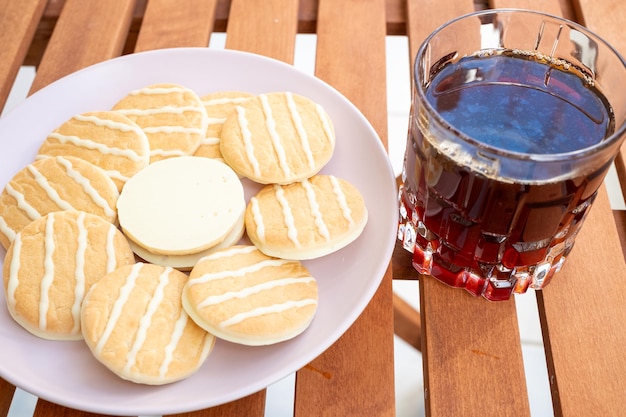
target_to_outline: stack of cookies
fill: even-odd
[[[243,186],[236,173],[227,165],[214,159],[191,156],[184,156],[160,160],[151,164],[128,181],[118,199],[117,206],[120,226],[135,252],[146,261],[187,271],[191,269],[199,259],[217,249],[236,244],[244,235],[244,213],[246,205]]]
[[[362,194],[349,182],[331,175],[319,174],[334,154],[335,136],[331,119],[318,103],[289,91],[255,95],[232,91],[216,92],[202,96],[179,84],[156,84],[132,91],[108,110],[77,114],[49,134],[42,144],[36,159],[13,177],[0,195],[0,242],[7,250],[3,271],[7,309],[16,322],[37,337],[56,340],[84,339],[95,358],[123,379],[146,384],[164,384],[186,378],[202,366],[217,338],[245,345],[264,345],[282,342],[301,334],[312,322],[318,304],[317,281],[300,261],[328,255],[351,243],[362,233],[368,218]],[[261,190],[246,201],[242,180],[261,184]]]

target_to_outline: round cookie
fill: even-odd
[[[318,301],[317,282],[300,262],[267,257],[252,245],[241,245],[220,250],[200,260],[192,270],[183,292],[183,306],[190,316],[202,327],[219,338],[236,343],[248,345],[266,345],[288,340],[300,334],[309,326],[316,312]]]
[[[6,249],[18,232],[29,223],[48,213],[56,211],[73,210],[83,211],[100,216],[115,224],[117,217],[115,207],[119,194],[117,187],[111,178],[100,168],[79,158],[58,156],[38,160],[28,165],[16,174],[6,185],[0,196],[0,242]]]
[[[317,175],[307,180],[283,186],[276,184],[267,185],[251,198],[246,210],[245,220],[248,237],[259,249],[268,255],[282,258],[303,260],[317,258],[339,250],[355,240],[362,232],[367,222],[368,214],[362,195],[353,185],[344,180],[331,175]]]
[[[150,158],[150,150],[148,140],[142,129],[127,117],[117,112],[109,111],[89,112],[75,115],[49,134],[38,151],[38,158],[49,156],[74,156],[85,160],[105,170],[120,190],[125,182],[136,173],[148,165]]]
[[[223,160],[220,149],[220,140],[222,128],[227,116],[232,112],[234,112],[235,106],[241,104],[253,96],[251,93],[236,91],[221,91],[202,96],[201,99],[205,107],[209,120],[206,135],[193,155]]]
[[[242,213],[240,219],[230,233],[225,237],[223,241],[205,250],[199,252],[186,255],[165,255],[155,254],[136,244],[131,240],[129,244],[133,252],[142,259],[153,264],[172,267],[182,271],[190,271],[193,267],[201,258],[210,254],[220,249],[237,244],[241,239],[245,232],[244,214]]]
[[[128,238],[153,254],[164,255],[187,255],[200,252],[218,244],[231,232],[244,212],[246,204],[244,197],[243,185],[233,170],[225,164],[216,160],[201,157],[187,156],[188,157],[171,158],[153,163],[129,180],[122,191],[117,203],[119,223]]]
[[[120,377],[137,383],[159,385],[174,382],[190,376],[202,365],[214,346],[215,337],[201,329],[187,315],[181,304],[182,290],[188,278],[184,273],[171,268],[141,263],[121,267],[106,275],[94,285],[85,297],[81,311],[82,331],[86,342],[95,358]]]
[[[262,184],[276,183],[283,184],[304,180],[316,174],[330,159],[334,151],[335,141],[334,129],[330,118],[322,106],[305,97],[288,92],[279,92],[259,95],[235,107],[235,111],[228,116],[223,126],[220,147],[224,160],[240,175]]]
[[[140,89],[134,90],[113,106],[114,110],[128,117],[141,127],[146,134],[150,145],[151,162],[177,156],[192,155],[197,149],[205,136],[209,120],[203,103],[193,90],[177,84],[155,84]]]
[[[95,215],[77,211],[64,211],[51,213],[30,223],[16,236],[5,257],[3,268],[3,277],[7,307],[14,320],[31,333],[42,338],[54,340],[82,340],[80,325],[80,310],[84,295],[101,277],[121,266],[134,263],[134,256],[123,234],[112,224]]]

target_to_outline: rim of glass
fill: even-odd
[[[581,25],[575,22],[559,16],[538,11],[514,8],[498,8],[478,11],[465,14],[448,21],[437,28],[423,41],[418,50],[413,67],[414,73],[414,80],[419,98],[428,109],[431,116],[435,118],[438,123],[451,131],[464,142],[468,143],[479,149],[486,150],[497,155],[536,162],[555,162],[576,159],[582,159],[590,154],[594,154],[608,148],[626,132],[626,122],[622,123],[613,133],[597,143],[585,148],[567,152],[546,154],[517,152],[511,151],[486,144],[461,131],[446,121],[436,110],[426,98],[424,87],[421,82],[417,82],[419,73],[420,61],[431,40],[447,27],[461,20],[487,15],[502,14],[526,14],[546,17],[560,21],[581,32],[603,45],[615,55],[626,70],[626,60],[614,47],[600,36]]]

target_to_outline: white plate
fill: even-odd
[[[247,53],[203,48],[180,48],[132,54],[95,65],[70,75],[37,92],[0,120],[0,188],[4,187],[14,174],[31,162],[46,134],[75,114],[87,111],[108,109],[129,91],[158,82],[178,83],[191,88],[201,95],[220,90],[238,90],[256,93],[288,91],[304,95],[321,104],[330,114],[336,128],[337,144],[333,158],[323,170],[352,182],[363,194],[369,213],[369,221],[362,235],[354,242],[337,253],[304,263],[318,280],[320,301],[317,314],[309,328],[295,339],[267,347],[247,347],[219,341],[202,368],[189,379],[163,386],[145,386],[123,381],[99,364],[82,342],[53,342],[36,338],[14,323],[7,312],[4,296],[0,297],[0,375],[10,382],[33,394],[56,403],[91,412],[120,415],[167,414],[196,410],[228,402],[258,391],[304,366],[325,350],[343,334],[361,313],[377,289],[390,259],[396,235],[397,209],[394,175],[385,150],[372,127],[356,107],[329,85],[282,62]],[[4,259],[5,252],[0,246],[0,259]]]

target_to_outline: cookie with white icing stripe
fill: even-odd
[[[100,216],[112,223],[116,223],[117,215],[115,207],[119,194],[117,187],[104,170],[88,162],[78,158],[57,156],[38,160],[26,166],[9,181],[0,195],[0,242],[6,249],[18,232],[29,223],[48,213],[56,211],[73,210],[83,211]]]
[[[205,136],[209,120],[204,106],[200,98],[192,89],[176,84],[156,84],[132,91],[113,106],[114,110],[128,117],[141,127],[146,134],[150,145],[151,162],[177,156],[192,155],[197,149]]]
[[[304,181],[282,186],[277,184],[267,185],[251,198],[246,210],[246,229],[249,238],[259,249],[268,255],[282,258],[303,260],[317,258],[339,250],[358,238],[367,223],[368,215],[364,200],[358,189],[347,181],[331,175],[317,175]]]
[[[269,345],[290,339],[302,333],[310,324],[317,310],[318,298],[317,282],[299,261],[284,260],[266,256],[253,246],[241,245],[223,249],[201,259],[191,271],[189,280],[185,286],[182,299],[184,308],[199,325],[219,338],[233,342],[248,345]]]
[[[206,135],[194,155],[218,159],[223,159],[220,149],[220,139],[223,125],[228,115],[233,112],[236,106],[241,104],[253,96],[251,93],[236,91],[220,91],[202,96],[201,99],[207,112],[209,122]]]
[[[161,255],[185,255],[194,254],[212,247],[224,240],[237,224],[245,210],[245,203],[243,185],[234,171],[224,163],[213,159],[190,156],[162,160],[151,164],[128,181],[121,193],[117,203],[120,226],[128,238],[151,253]]]
[[[322,106],[305,97],[288,92],[276,92],[278,93],[261,94],[236,107],[234,112],[228,116],[223,126],[220,147],[224,159],[237,173],[254,181],[264,184],[274,183],[285,184],[303,180],[319,172],[332,156],[335,145],[334,129],[330,118]]]
[[[80,310],[84,295],[101,277],[121,266],[134,263],[134,256],[123,234],[112,224],[97,216],[77,211],[53,212],[30,223],[18,234],[9,248],[4,261],[3,276],[7,308],[17,323],[36,336],[53,340],[74,340],[83,339],[80,327]]]
[[[205,250],[199,252],[186,255],[165,255],[152,253],[146,249],[129,239],[129,244],[134,253],[145,261],[158,265],[167,266],[183,271],[190,271],[196,263],[203,257],[208,255],[220,249],[237,244],[241,239],[245,232],[244,214],[242,213],[240,219],[230,233],[219,243]]]
[[[150,150],[147,136],[140,127],[127,117],[117,112],[109,111],[100,111],[77,114],[65,122],[48,135],[38,152],[37,158],[49,156],[74,156],[88,161],[106,171],[120,190],[125,182],[136,173],[148,165],[150,158]]]
[[[183,308],[181,301],[182,291],[188,277],[175,269],[144,263],[137,263],[121,267],[106,275],[95,284],[86,295],[81,311],[81,321],[84,338],[95,358],[120,377],[138,383],[154,385],[166,384],[186,378],[198,370],[214,347],[215,337],[202,329],[191,320]]]

